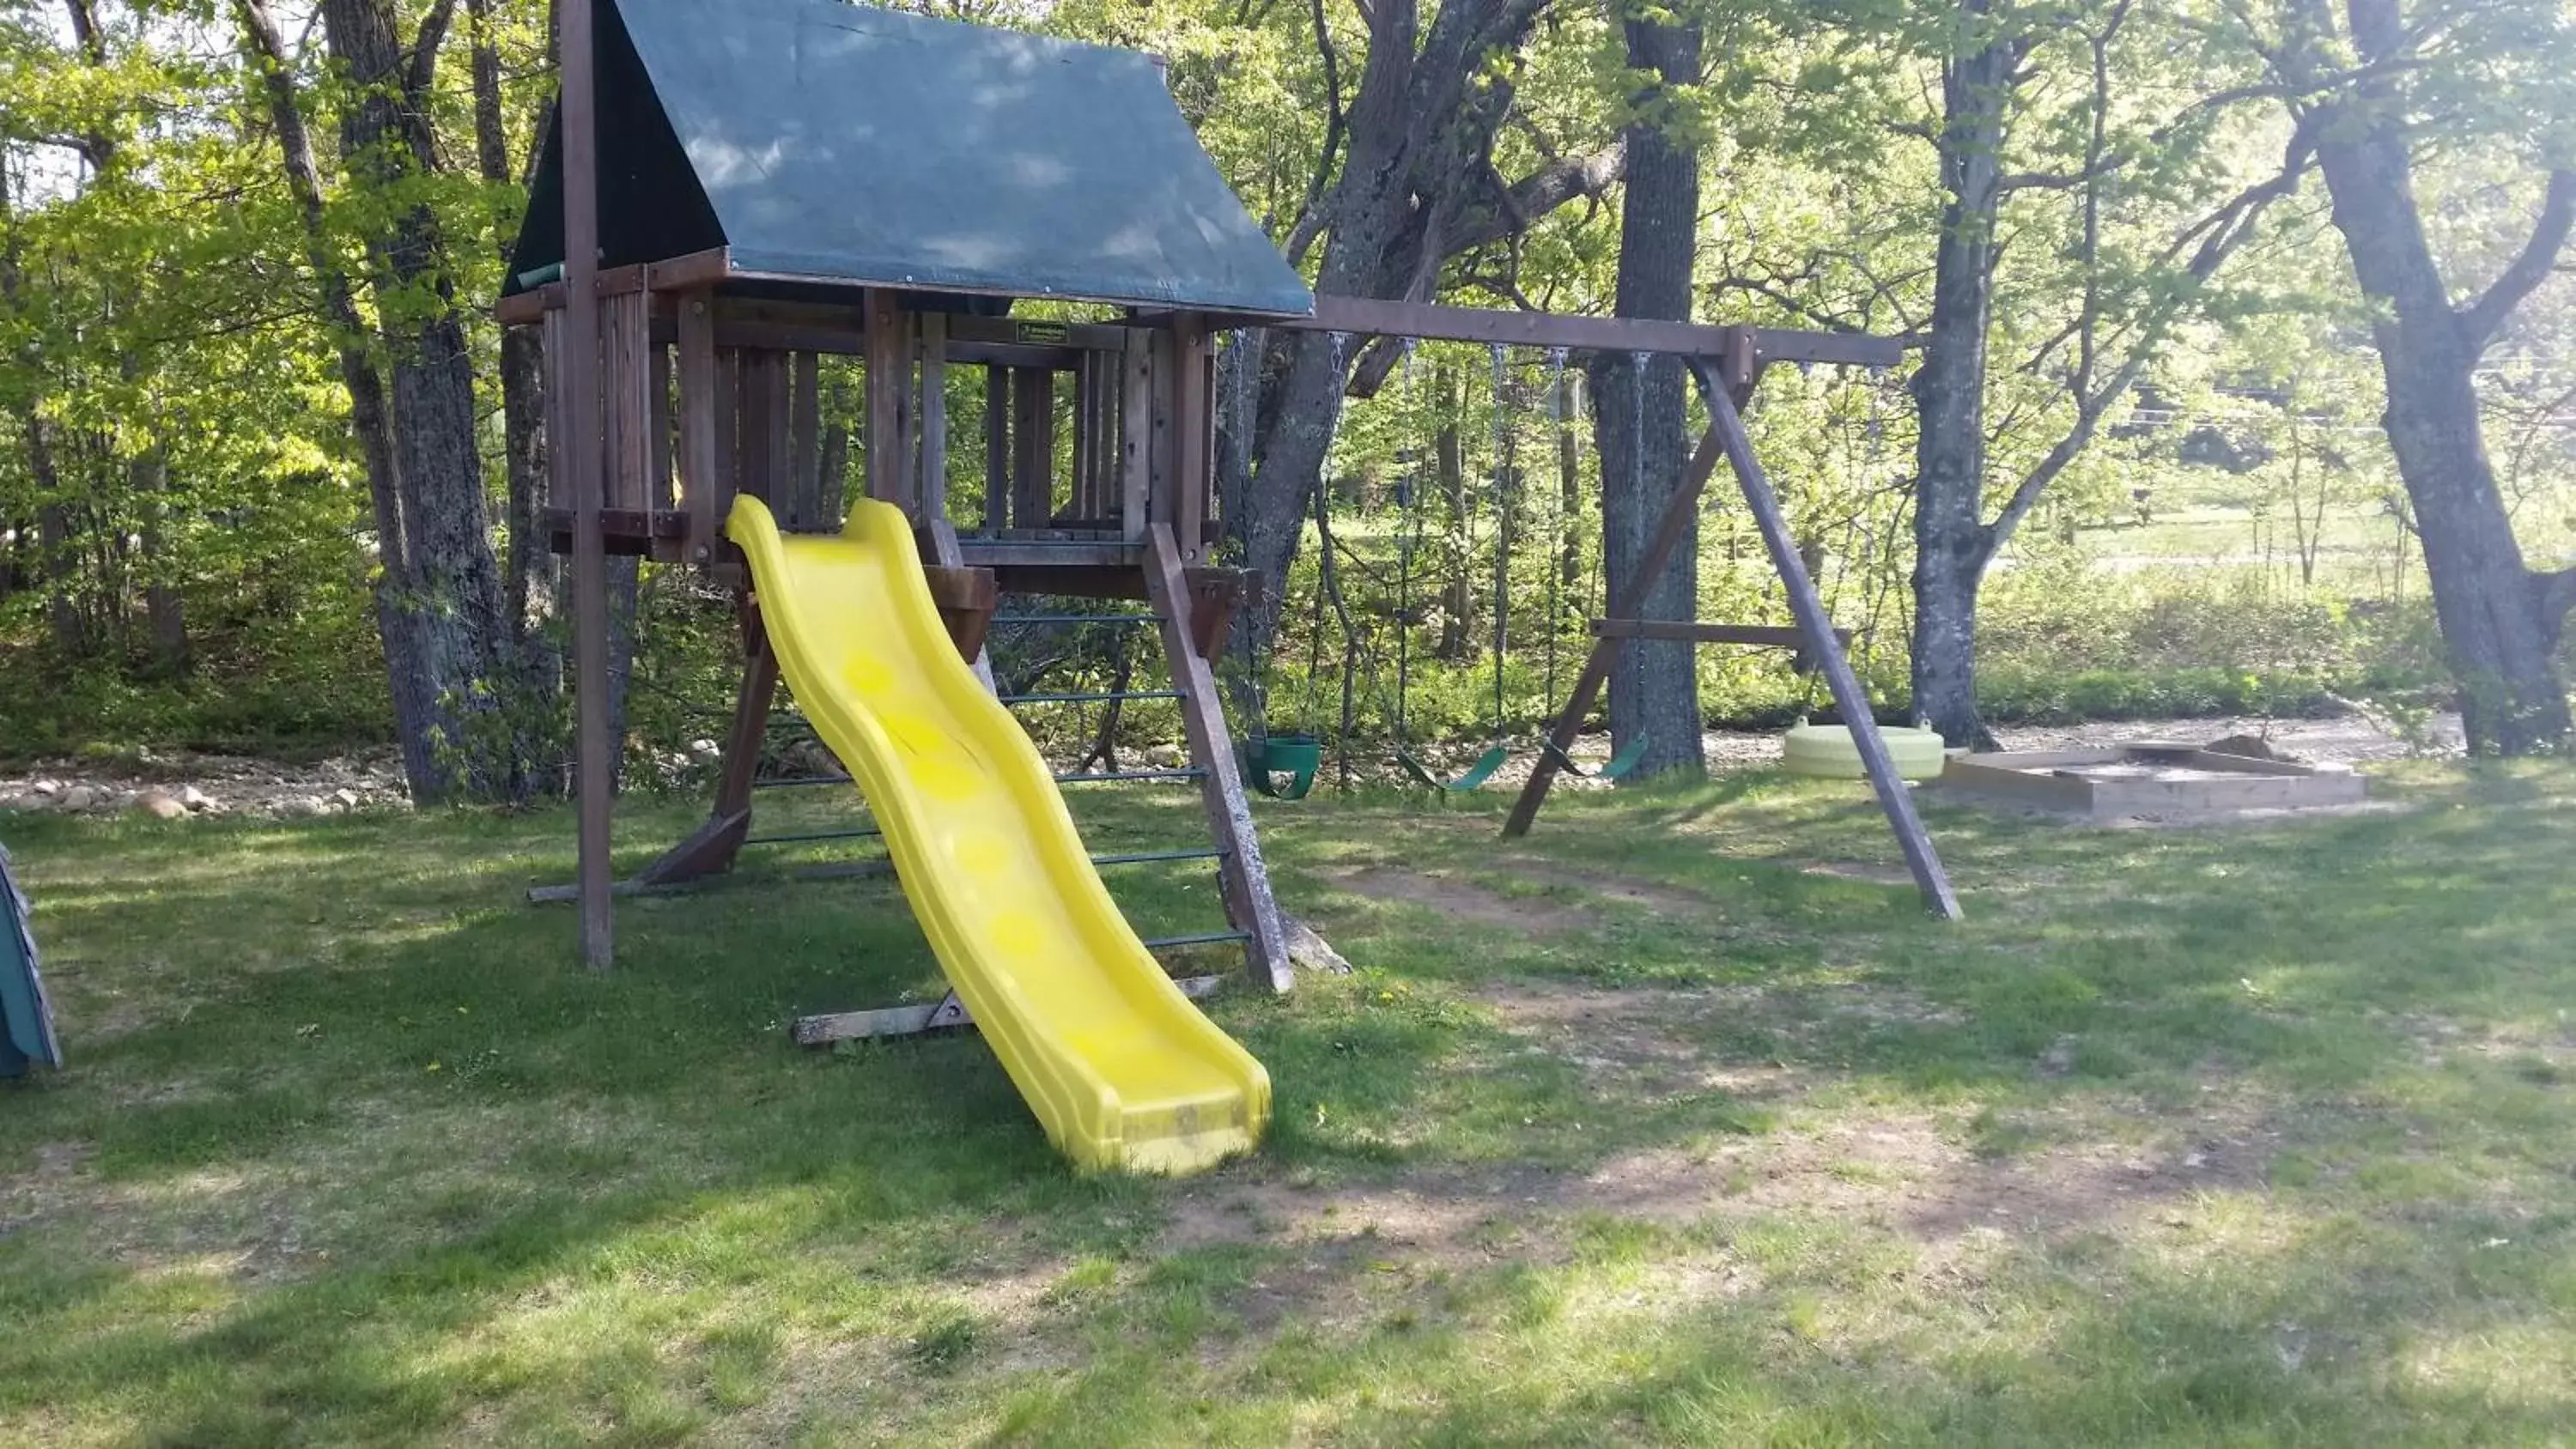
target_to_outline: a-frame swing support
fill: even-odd
[[[1834,628],[1742,422],[1740,407],[1750,396],[1759,365],[1738,365],[1730,379],[1717,376],[1704,358],[1690,357],[1708,406],[1709,425],[1631,578],[1611,603],[1609,625],[1633,624],[1638,607],[1671,561],[1721,457],[1730,465],[1788,595],[1799,638],[1822,672],[1928,910],[1946,919],[1960,919],[1961,906],[1905,782],[1899,775],[1844,647],[1844,636]],[[1649,631],[1633,627],[1599,629],[1588,658],[1503,829],[1507,839],[1526,835],[1625,644]]]

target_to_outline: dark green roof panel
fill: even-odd
[[[1202,150],[1150,58],[1134,52],[822,0],[613,0],[621,24],[602,25],[603,189],[616,189],[619,152],[663,150],[674,136],[740,270],[910,287],[1285,315],[1310,313],[1312,298]],[[617,136],[605,123],[639,108],[613,91],[644,78],[669,125]],[[666,203],[683,215],[701,204],[681,176]],[[603,230],[629,211],[603,196]],[[524,246],[560,230],[531,225]],[[612,263],[631,248],[604,236]],[[550,200],[543,176],[531,206]],[[661,171],[639,155],[634,170]]]

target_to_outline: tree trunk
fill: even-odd
[[[325,233],[320,171],[294,88],[289,56],[266,0],[235,0],[252,70],[259,76],[271,123],[277,133],[283,169],[298,210],[324,323],[331,332],[372,504],[379,568],[374,588],[375,613],[387,667],[390,701],[408,781],[417,797],[444,778],[429,735],[434,701],[427,695],[416,612],[405,605],[408,548],[383,381],[365,346],[365,325],[356,306],[351,284]]]
[[[2512,268],[2490,294],[2466,308],[2455,307],[2429,244],[2413,189],[2408,105],[2393,68],[2323,108],[2318,159],[2360,288],[2374,303],[2374,340],[2382,362],[2388,405],[2383,421],[2414,514],[2450,667],[2459,683],[2466,736],[2472,751],[2517,754],[2565,746],[2571,737],[2571,708],[2553,656],[2575,587],[2569,574],[2537,576],[2527,567],[2484,445],[2474,371],[2504,318],[2550,266],[2566,240],[2576,177],[2552,176],[2550,198],[2522,260],[2534,267],[2517,292]],[[2387,0],[2351,0],[2352,36],[2365,63],[2397,60],[2407,43],[2396,7]]]
[[[474,379],[438,220],[424,203],[400,206],[367,238],[391,385],[391,438],[408,553],[402,605],[414,616],[419,645],[412,687],[429,702],[431,739],[418,751],[406,741],[406,763],[423,765],[412,781],[415,799],[434,802],[456,791],[487,797],[504,795],[520,777],[518,737],[499,710],[520,675],[498,565],[491,545],[476,434]],[[327,46],[357,92],[341,121],[342,153],[353,183],[380,196],[395,196],[406,181],[436,168],[426,100],[438,35],[423,33],[418,50],[404,48],[395,33],[393,10],[375,0],[326,0],[321,11]]]
[[[1582,551],[1578,521],[1582,506],[1579,437],[1577,415],[1578,373],[1568,369],[1558,379],[1558,427],[1557,434],[1559,497],[1556,516],[1559,584],[1565,599],[1578,599],[1582,581]],[[1560,628],[1563,620],[1552,620],[1551,629]]]
[[[167,676],[185,675],[190,663],[190,647],[183,600],[179,589],[163,575],[170,561],[162,524],[167,514],[168,468],[166,451],[157,440],[146,452],[128,463],[128,482],[144,518],[140,541],[145,570],[144,600],[154,669]]]
[[[1978,47],[1948,60],[1943,73],[1944,119],[1938,141],[1945,205],[1935,253],[1934,292],[1922,361],[1911,382],[1919,413],[1911,671],[1914,713],[1952,745],[1990,748],[1995,744],[1978,711],[1975,682],[1977,597],[1993,551],[1993,535],[1983,519],[1987,460],[1985,406],[1997,219],[2002,192],[1999,162],[2017,46],[1988,35]],[[1986,0],[1967,0],[1962,25],[1983,26],[1987,20]]]
[[[1669,85],[1697,82],[1702,41],[1699,29],[1632,20],[1626,26],[1628,64],[1657,78],[1635,99],[1640,118],[1626,133],[1627,183],[1622,208],[1616,313],[1623,317],[1686,321],[1690,318],[1699,192],[1697,150],[1659,120]],[[1603,473],[1604,569],[1609,597],[1626,598],[1649,540],[1682,485],[1690,449],[1685,429],[1686,373],[1678,359],[1601,356],[1595,362],[1595,429]],[[1644,753],[1622,784],[1677,770],[1704,769],[1695,646],[1685,641],[1635,641],[1621,649],[1608,686],[1614,753],[1642,739]],[[1696,618],[1698,590],[1696,509],[1670,561],[1641,598],[1640,618],[1687,621]]]

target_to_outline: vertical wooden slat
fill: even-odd
[[[770,498],[770,471],[766,456],[767,432],[765,425],[772,372],[768,360],[775,355],[763,349],[745,348],[738,350],[737,405],[735,431],[735,479],[738,490],[766,501]]]
[[[813,352],[796,352],[790,356],[791,386],[788,445],[790,486],[790,527],[808,531],[828,527],[832,521],[822,518],[820,463],[820,410],[818,358]]]
[[[1089,352],[1077,352],[1073,371],[1074,395],[1071,419],[1072,431],[1071,472],[1067,513],[1071,518],[1088,519],[1095,516],[1093,508],[1094,481],[1092,471],[1092,451],[1096,442],[1096,379]]]
[[[1157,329],[1151,336],[1151,361],[1149,471],[1147,522],[1172,523],[1176,473],[1174,407],[1174,350],[1171,332]]]
[[[776,506],[782,499],[792,499],[795,492],[790,422],[792,403],[792,355],[782,351],[764,352],[764,407],[759,421],[764,433],[762,453],[768,476],[766,497]]]
[[[718,348],[714,413],[719,519],[728,516],[734,496],[743,487],[742,419],[744,368],[741,348]]]
[[[1172,524],[1184,565],[1194,566],[1202,562],[1206,551],[1204,529],[1212,477],[1212,412],[1209,406],[1213,381],[1213,358],[1204,321],[1196,316],[1183,316],[1174,323],[1174,415],[1173,428],[1175,468]]]
[[[1012,526],[1025,529],[1043,528],[1048,525],[1053,493],[1053,374],[1044,368],[1014,368],[1013,373],[1013,489]]]
[[[1145,536],[1151,467],[1154,371],[1151,332],[1131,331],[1123,361],[1120,391],[1120,492],[1118,508],[1122,537],[1141,542]]]
[[[923,521],[944,520],[948,515],[946,367],[945,353],[947,326],[946,314],[926,313],[917,319],[920,334],[919,397],[915,422],[919,438],[919,486]]]
[[[673,434],[674,418],[671,391],[673,372],[671,347],[652,343],[649,347],[648,426],[651,445],[650,485],[648,507],[657,511],[673,508],[675,500],[675,448]]]
[[[548,499],[558,506],[573,506],[569,467],[573,452],[570,436],[566,312],[560,308],[546,311],[541,324],[541,339]]]
[[[918,517],[918,500],[911,471],[910,424],[913,384],[909,320],[896,293],[872,288],[866,298],[865,387],[867,404],[866,471],[869,496],[902,508],[908,517]]]
[[[680,386],[680,438],[682,500],[689,517],[689,561],[702,565],[711,561],[730,498],[718,468],[718,373],[711,299],[706,292],[692,292],[678,300],[678,371]]]
[[[1006,526],[1010,493],[1010,386],[1008,369],[999,365],[985,366],[985,502],[984,529],[996,530]]]
[[[649,294],[640,290],[602,299],[609,350],[607,374],[613,381],[609,412],[611,451],[607,506],[631,509],[650,507],[652,458],[650,387]]]

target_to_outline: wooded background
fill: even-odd
[[[2576,206],[2576,33],[2548,0],[2075,0],[2059,4],[1336,0],[967,0],[912,8],[1155,51],[1208,151],[1322,292],[1886,332],[1912,344],[1893,374],[1775,371],[1750,416],[1811,559],[1889,717],[1922,714],[1959,742],[2006,718],[2304,708],[2363,695],[2398,713],[2456,700],[2481,747],[2520,752],[2567,741],[2565,617],[2576,600],[2575,366],[2564,249]],[[416,798],[521,798],[562,788],[565,709],[533,344],[489,321],[552,78],[547,6],[515,0],[5,1],[0,47],[0,755],[172,745],[311,750],[397,739]],[[1278,581],[1231,662],[1239,711],[1365,740],[1504,738],[1541,720],[1695,437],[1695,405],[1677,365],[1283,334],[1247,339],[1221,361],[1221,479],[1235,556]],[[685,573],[616,576],[631,765],[656,778],[723,711],[724,611]],[[1820,700],[1790,660],[1645,644],[1613,683],[1610,725],[1649,741],[1648,768],[1695,766],[1702,722],[1776,723]],[[1719,504],[1651,612],[1755,622],[1784,617],[1750,528]],[[1005,664],[1025,677],[1131,669],[1106,642],[1003,635]],[[857,394],[842,372],[826,377],[827,472],[846,468]],[[981,395],[959,391],[954,466],[973,472]]]

